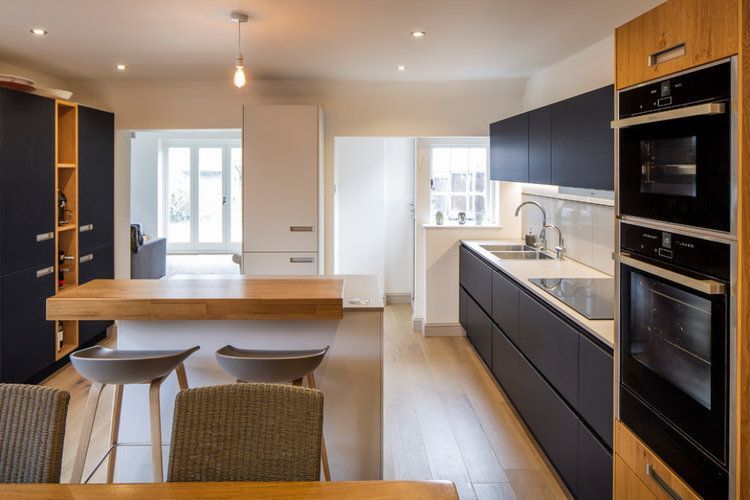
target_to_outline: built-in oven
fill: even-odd
[[[729,455],[730,349],[733,243],[620,222],[620,249],[618,260],[619,313],[618,317],[619,409],[620,420],[631,429],[699,493],[708,498],[726,498],[728,493]]]
[[[730,59],[618,92],[617,120],[612,123],[618,130],[618,163],[617,183],[619,214],[625,219],[630,217],[655,220],[734,234],[734,222],[731,215],[736,198],[735,159],[733,155],[736,125],[736,108],[733,81],[737,61]]]

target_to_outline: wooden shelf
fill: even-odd
[[[60,232],[68,231],[76,229],[77,225],[75,224],[65,224],[67,225],[59,226],[57,227],[57,231]]]
[[[78,166],[74,163],[57,163],[57,167],[60,168],[75,168]]]
[[[60,351],[56,352],[56,360],[58,360],[64,357],[74,351],[78,346],[74,344],[63,344],[62,348]]]

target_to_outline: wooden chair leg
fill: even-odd
[[[109,443],[111,450],[108,458],[106,483],[112,483],[114,478],[117,449],[117,444],[119,441],[119,431],[122,405],[123,385],[114,385],[114,393],[112,417],[110,429],[110,436]]]
[[[330,469],[324,435],[322,435],[321,440],[321,456],[323,471],[324,479],[327,481],[331,481]],[[308,387],[312,389],[317,389],[316,385],[314,375],[311,371],[306,376]]]
[[[184,363],[180,363],[175,370],[177,377],[180,390],[184,390],[188,388],[188,383],[185,370]]]
[[[152,462],[153,482],[163,482],[162,438],[161,434],[160,409],[160,386],[166,377],[162,377],[151,382],[149,389],[149,401],[150,413],[151,435]]]
[[[97,409],[104,384],[93,382],[91,386],[88,396],[76,455],[70,483],[81,483],[87,454],[91,437]]]

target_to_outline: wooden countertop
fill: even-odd
[[[181,498],[204,499],[212,498],[233,499],[295,499],[300,498],[311,499],[395,499],[408,498],[412,500],[430,499],[439,500],[457,500],[458,496],[454,484],[446,481],[358,481],[353,482],[288,482],[266,483],[233,482],[215,483],[160,483],[138,484],[4,484],[0,490],[0,498],[12,498],[18,500],[75,500],[126,499],[137,498],[143,500],[156,499],[165,500]]]
[[[246,278],[232,280],[210,279],[178,280],[95,280],[80,286],[64,290],[47,300],[47,320],[288,320],[341,319],[343,315],[343,279],[323,278]]]

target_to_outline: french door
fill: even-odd
[[[161,174],[162,198],[162,232],[167,238],[168,251],[178,253],[235,253],[241,251],[242,231],[242,161],[241,144],[239,140],[165,140],[161,149],[163,167]]]

